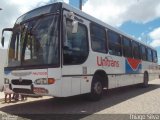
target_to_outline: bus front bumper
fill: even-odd
[[[43,87],[34,86],[33,84],[31,85],[26,85],[28,86],[24,85],[20,85],[22,86],[16,85],[10,85],[12,90],[13,90],[13,92],[21,94],[37,95],[48,95],[49,91]]]

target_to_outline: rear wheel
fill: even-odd
[[[149,77],[147,72],[144,73],[144,79],[143,77],[144,80],[142,86],[144,87],[148,87],[149,85],[148,86]]]
[[[99,76],[95,76],[93,79],[91,87],[91,93],[90,91],[88,98],[89,96],[89,99],[93,101],[97,101],[101,99],[103,91],[103,86]]]

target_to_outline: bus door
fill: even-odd
[[[73,13],[66,12],[64,13],[63,28],[64,32],[63,47],[63,58],[62,77],[62,95],[70,96],[80,94],[82,93],[81,87],[81,83],[83,78],[83,73],[85,64],[84,64],[88,56],[88,44],[87,29],[87,25],[90,23],[87,23],[87,21],[83,19],[78,16],[73,15]],[[70,18],[66,16],[70,16],[69,15],[71,14]]]

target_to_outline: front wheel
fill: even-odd
[[[89,94],[89,99],[93,101],[97,101],[101,99],[103,91],[103,87],[102,82],[98,79],[101,77],[95,77],[92,82],[91,88],[91,92]]]

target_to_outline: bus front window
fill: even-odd
[[[44,65],[57,65],[59,62],[59,56],[58,43],[59,45],[58,38],[58,23],[59,19],[58,15],[50,15],[48,16],[47,16],[36,18],[24,23],[19,25],[19,29],[17,31],[16,25],[12,37],[11,42],[9,50],[9,66],[13,67],[14,66],[25,66]]]
[[[9,52],[8,59],[9,57],[8,61],[9,59],[8,64],[8,66],[12,67],[13,66],[20,66],[21,61],[20,60],[20,38],[21,34],[20,33],[20,29],[19,25],[15,25],[13,32],[13,33],[10,44]]]

